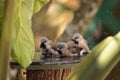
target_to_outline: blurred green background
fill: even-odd
[[[116,34],[116,33],[120,31],[120,0],[113,0],[115,1],[111,0],[103,0],[103,2],[96,15],[92,21],[91,22],[85,34],[84,33],[85,40],[86,38],[89,43],[90,48],[92,48],[98,43],[106,37],[110,35],[111,35],[111,36]]]

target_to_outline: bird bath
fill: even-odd
[[[83,57],[68,57],[58,58],[54,57],[50,58],[46,58],[40,59],[40,55],[39,53],[35,53],[34,59],[33,60],[31,64],[26,69],[26,76],[27,80],[66,80],[66,78],[70,73],[72,69],[74,69],[75,66],[79,63],[80,63],[80,62]],[[12,67],[19,68],[21,69],[22,68],[17,62],[13,61],[11,61],[10,64]]]

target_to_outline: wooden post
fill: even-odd
[[[67,69],[55,69],[41,70],[27,70],[27,80],[66,80],[66,78],[69,74],[71,71],[71,69],[69,68],[65,68]]]

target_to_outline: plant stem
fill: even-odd
[[[1,40],[0,45],[1,43],[0,48],[0,53],[1,57],[0,62],[0,72],[1,76],[0,74],[0,80],[7,80],[7,76],[9,61],[9,57],[11,49],[11,43],[12,29],[12,24],[13,20],[11,19],[13,19],[14,1],[12,0],[6,0],[5,3],[5,10],[4,17],[3,26],[1,38],[0,42]]]

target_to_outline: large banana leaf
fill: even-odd
[[[12,44],[12,50],[11,54],[13,59],[19,63],[22,67],[26,68],[32,61],[32,60],[34,53],[35,48],[34,45],[34,40],[32,31],[31,26],[31,19],[33,12],[33,8],[34,0],[14,0],[15,4],[14,2],[14,18],[13,29]]]

